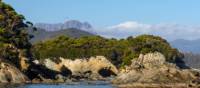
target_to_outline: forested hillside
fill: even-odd
[[[92,56],[102,55],[107,57],[113,63],[118,66],[121,65],[121,66],[130,64],[132,59],[138,57],[141,53],[145,54],[146,53],[153,52],[157,51],[163,53],[169,62],[174,62],[183,57],[183,56],[178,50],[171,47],[167,41],[157,36],[147,35],[142,35],[135,38],[131,37],[125,39],[118,40],[114,39],[107,39],[99,36],[95,36],[76,38],[71,38],[63,36],[59,37],[55,39],[35,44],[32,50],[36,58],[41,60],[47,58],[55,58],[62,57],[71,59],[78,58],[84,58]]]

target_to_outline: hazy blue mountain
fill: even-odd
[[[190,67],[198,69],[200,69],[200,62],[199,64],[200,60],[200,54],[186,53],[184,53],[184,59],[183,60],[186,64],[187,65]]]
[[[194,40],[190,40],[179,39],[175,40],[169,43],[173,46],[173,47],[178,48],[180,51],[185,52],[200,53],[200,39]]]
[[[89,32],[89,33],[93,33],[94,34],[95,33],[92,26],[87,22],[81,22],[77,20],[69,20],[63,23],[57,23],[53,24],[45,23],[36,23],[34,26],[41,29],[45,29],[47,31],[57,31],[63,29],[70,29],[71,28],[78,29]]]
[[[199,64],[200,60],[200,39],[194,40],[176,39],[178,40],[175,40],[169,43],[174,47],[177,48],[182,52],[184,53],[184,58],[183,60],[187,66],[188,65],[190,67],[198,69],[200,69],[200,62]]]
[[[51,39],[56,37],[64,35],[65,36],[74,37],[76,38],[84,36],[93,36],[94,34],[81,30],[73,28],[66,29],[62,29],[55,31],[47,31],[43,29],[39,28],[37,28],[37,31],[34,31],[30,30],[29,33],[35,36],[34,37],[34,38],[30,40],[33,44],[34,43],[40,41]]]

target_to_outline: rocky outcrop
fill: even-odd
[[[0,63],[0,83],[25,83],[29,81],[29,79],[19,70],[13,65],[11,65],[11,64],[1,60]]]
[[[188,86],[195,86],[198,84],[199,80],[199,73],[191,70],[192,69],[181,69],[174,64],[173,63],[169,63],[164,60],[166,60],[164,56],[160,53],[156,52],[155,53],[151,53],[144,55],[141,54],[138,58],[132,60],[132,64],[129,66],[125,67],[120,73],[112,82],[119,85],[122,84],[125,86],[126,84],[130,86],[131,83],[133,87],[134,86],[136,86],[133,84],[144,84],[150,86],[150,85],[154,84],[154,85],[163,84],[184,84]],[[147,84],[151,84],[149,85]]]
[[[149,53],[145,55],[141,54],[140,54],[138,59],[134,59],[132,62],[131,68],[132,67],[137,66],[137,64],[140,65],[138,64],[142,65],[147,68],[151,68],[155,66],[159,66],[164,64],[166,62],[165,59],[164,55],[160,54],[162,53],[155,52],[157,53]]]
[[[44,63],[43,64],[48,68],[55,71],[61,72],[66,71],[62,69],[64,68],[69,69],[71,72],[72,77],[74,77],[78,79],[85,78],[87,78],[93,80],[102,79],[108,77],[110,77],[112,75],[116,75],[118,72],[117,68],[109,61],[104,57],[102,56],[98,56],[89,58],[82,59],[78,59],[72,60],[68,59],[60,58],[56,61],[53,61],[49,59],[45,59]]]

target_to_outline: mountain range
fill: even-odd
[[[179,49],[180,51],[185,52],[200,53],[200,39],[192,40],[178,39],[177,40],[171,41],[170,44],[174,47]]]
[[[63,23],[57,23],[53,24],[47,23],[36,23],[34,26],[38,28],[43,29],[47,31],[58,31],[64,29],[72,29],[70,28],[75,29],[79,29],[80,30],[89,32],[95,34],[95,33],[92,26],[87,22],[81,22],[77,20],[69,20]]]
[[[200,60],[200,39],[192,40],[179,39],[175,40],[170,42],[170,43],[172,47],[176,48],[184,54],[184,56],[183,60],[187,66],[197,69],[200,69],[200,62],[199,64]]]
[[[65,29],[54,31],[47,31],[43,29],[37,29],[37,31],[29,31],[29,34],[32,34],[34,36],[30,41],[30,42],[35,43],[37,42],[46,40],[58,37],[59,36],[65,36],[72,37],[76,38],[84,36],[93,36],[94,34],[81,30],[73,28],[67,28],[69,29]]]
[[[92,36],[97,34],[93,31],[93,27],[90,24],[86,22],[82,22],[75,20],[70,20],[68,21],[67,21],[63,23],[50,24],[48,23],[37,23],[33,26],[37,28],[37,31],[30,30],[28,31],[29,33],[30,34],[34,36],[30,41],[33,43],[46,40],[54,38],[62,35],[76,38],[84,36]]]

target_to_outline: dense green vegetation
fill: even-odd
[[[143,54],[157,51],[162,53],[166,56],[167,60],[171,62],[175,62],[177,58],[178,59],[182,58],[183,56],[182,54],[178,52],[178,50],[171,47],[167,41],[157,36],[147,35],[142,35],[135,38],[131,37],[125,39],[118,40],[114,39],[108,39],[98,36],[92,36],[77,38],[71,38],[63,36],[59,37],[55,39],[42,42],[35,44],[32,50],[35,57],[41,60],[45,58],[55,58],[62,57],[71,59],[78,58],[84,58],[92,56],[101,55],[105,56],[112,62],[116,65],[128,65],[132,59],[138,57],[140,53],[144,53]]]
[[[24,23],[24,19],[25,20],[23,16],[15,12],[15,11],[11,6],[6,4],[1,1],[0,2],[0,58],[4,58],[4,59],[8,60],[13,63],[18,67],[19,67],[19,54],[23,54],[21,55],[26,56],[28,57],[32,55],[30,53],[31,44],[29,42],[29,36],[26,30],[28,26],[31,26],[31,24],[30,22]]]

